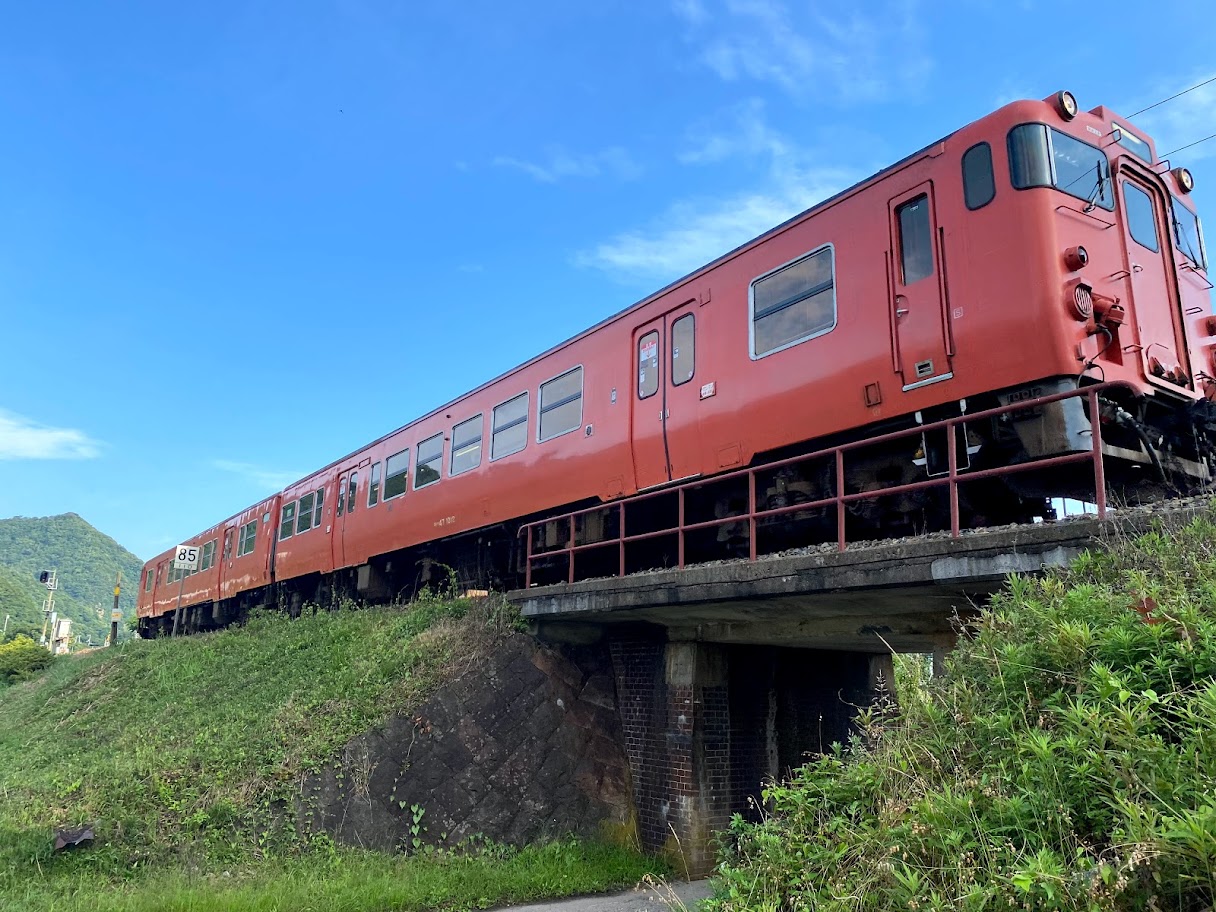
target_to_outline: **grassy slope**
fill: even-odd
[[[291,825],[291,810],[301,776],[325,762],[351,737],[394,713],[416,707],[441,682],[469,665],[503,633],[494,619],[466,614],[462,604],[426,600],[407,609],[325,613],[293,622],[270,616],[253,619],[246,627],[192,638],[145,642],[61,661],[39,680],[0,691],[0,907],[42,909],[56,896],[70,908],[160,908],[171,896],[196,898],[180,908],[304,908],[285,898],[313,892],[316,867],[330,866],[330,880],[388,884],[432,877],[425,865],[406,877],[408,866],[422,863],[340,851],[321,839],[305,840]],[[568,882],[567,889],[592,889],[638,877],[643,869],[623,854],[600,866],[580,861],[582,849],[565,848],[556,861],[570,870],[506,888],[468,870],[457,876],[461,889],[487,892],[490,898],[536,896],[539,882]],[[98,844],[83,852],[50,855],[51,827],[97,821]],[[93,894],[97,883],[130,885],[102,906]],[[225,904],[210,877],[218,877],[234,904]],[[477,858],[445,865],[475,865]]]
[[[1012,580],[949,660],[947,677],[904,695],[900,714],[870,717],[865,739],[840,756],[823,758],[768,791],[768,819],[756,826],[737,821],[735,850],[727,858],[712,908],[720,912],[878,910],[1187,910],[1209,909],[1216,894],[1216,526],[1207,518],[1182,529],[1117,544],[1110,553],[1085,555],[1068,572]]]

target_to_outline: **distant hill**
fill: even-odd
[[[0,625],[5,614],[12,615],[10,634],[14,625],[41,631],[43,622],[42,606],[47,590],[36,580],[40,570],[58,570],[60,586],[54,597],[57,613],[73,620],[73,632],[83,640],[91,637],[94,643],[101,643],[108,632],[116,572],[121,570],[123,579],[120,606],[127,615],[131,614],[143,561],[73,512],[53,517],[0,519]]]

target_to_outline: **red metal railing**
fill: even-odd
[[[838,550],[846,550],[846,511],[848,504],[948,485],[952,538],[960,535],[958,484],[965,482],[1088,461],[1092,463],[1097,516],[1103,520],[1107,515],[1106,488],[1098,405],[1100,393],[1115,387],[1131,389],[1126,383],[1110,382],[1032,399],[856,441],[778,461],[686,482],[523,525],[519,533],[526,536],[525,586],[531,587],[534,562],[568,556],[567,582],[574,582],[576,554],[618,545],[618,575],[626,575],[626,544],[674,535],[678,536],[678,568],[684,568],[687,533],[747,521],[749,529],[749,561],[757,560],[757,521],[826,506],[835,506]],[[959,425],[1039,407],[1061,400],[1084,397],[1089,407],[1091,446],[1086,450],[1039,458],[1022,463],[972,471],[959,469],[956,436]],[[848,453],[941,429],[946,432],[947,473],[905,484],[845,494],[845,458]],[[835,493],[827,498],[772,508],[756,509],[757,473],[769,473],[784,466],[830,458],[835,462]],[[686,492],[742,477],[747,478],[748,498],[747,512],[695,523],[685,522]],[[675,493],[677,497],[677,525],[633,534],[626,534],[627,509],[643,502]],[[577,544],[576,522],[580,517],[618,511],[617,536]],[[567,523],[568,535],[565,546],[534,551],[534,530],[553,524]]]

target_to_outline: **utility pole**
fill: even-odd
[[[53,653],[54,649],[53,637],[55,632],[54,627],[54,592],[58,588],[57,569],[53,569],[49,571],[42,571],[39,576],[39,581],[47,587],[48,594],[44,603],[44,623],[41,636],[40,644],[48,647]],[[52,626],[51,633],[52,641],[48,643],[47,634],[48,621]]]
[[[113,606],[111,617],[110,646],[117,646],[118,636],[118,628],[122,615],[119,607],[119,603],[121,588],[121,570],[119,570],[116,577],[116,581],[113,593]]]

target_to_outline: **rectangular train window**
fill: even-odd
[[[454,426],[452,433],[452,445],[450,475],[456,475],[477,468],[481,461],[482,437],[482,413]]]
[[[965,203],[969,210],[979,209],[991,202],[995,196],[995,180],[993,170],[991,147],[987,142],[981,142],[968,149],[962,157],[962,174]]]
[[[1150,251],[1160,252],[1153,202],[1148,194],[1135,185],[1125,182],[1123,186],[1125,206],[1129,232],[1135,241]]]
[[[692,379],[695,371],[695,317],[690,313],[679,318],[672,324],[671,337],[671,376],[673,385],[681,385]]]
[[[436,434],[418,444],[414,484],[415,490],[437,482],[441,477],[441,467],[443,451],[443,434]]]
[[[319,527],[322,519],[325,490],[324,485],[316,490],[315,509],[313,523],[314,526]]]
[[[348,515],[354,512],[356,507],[356,496],[358,476],[358,471],[352,471],[349,476],[346,511]]]
[[[1179,249],[1198,267],[1206,270],[1206,259],[1200,222],[1197,216],[1187,209],[1177,197],[1171,197],[1172,203],[1171,207],[1175,238]]]
[[[582,423],[582,390],[583,368],[580,366],[540,385],[538,433],[538,442],[543,442],[577,429]]]
[[[388,457],[385,464],[385,477],[383,493],[385,501],[403,495],[407,488],[410,454],[410,450],[406,449]]]
[[[279,535],[279,541],[284,540],[292,535],[294,523],[296,507],[295,501],[282,506],[281,521]]]
[[[528,393],[525,392],[495,407],[492,413],[491,461],[523,450],[527,443]]]
[[[217,540],[211,540],[204,545],[201,560],[201,570],[208,570],[213,566],[215,553],[217,544]]]
[[[656,330],[643,335],[639,340],[638,347],[638,399],[645,399],[656,394],[659,386],[659,335]]]
[[[750,288],[751,330],[751,358],[759,358],[828,332],[836,326],[836,300],[834,282],[834,252],[830,244],[753,281]]]
[[[298,512],[296,530],[297,534],[307,531],[312,528],[313,522],[313,511],[315,494],[310,493],[300,498],[298,508]]]
[[[233,529],[227,529],[225,533],[224,541],[223,560],[226,561],[230,560],[232,556],[232,548],[235,532]]]
[[[150,568],[145,570],[144,591],[148,592],[152,591],[153,586],[154,574]]]
[[[1113,127],[1117,132],[1119,137],[1117,143],[1135,155],[1148,164],[1154,164],[1149,144],[1133,134],[1125,127],[1118,123],[1112,123]]]
[[[380,463],[377,462],[372,465],[369,484],[368,503],[369,507],[375,506],[378,502],[379,496],[381,468]]]
[[[923,194],[897,207],[901,267],[904,285],[910,285],[933,274],[933,254],[929,199],[927,194]]]
[[[258,523],[256,519],[244,525],[241,529],[240,538],[238,545],[238,557],[251,553],[255,550],[256,544],[256,536]]]

